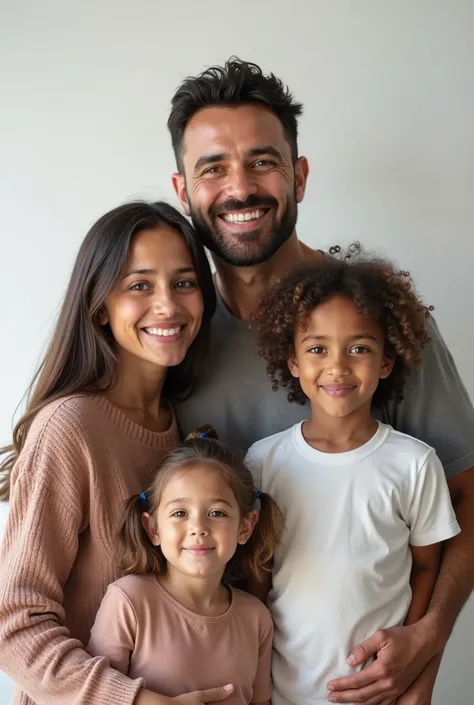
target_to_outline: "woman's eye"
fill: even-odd
[[[197,288],[198,286],[197,282],[193,280],[181,280],[177,282],[176,282],[175,286],[179,289],[186,289]]]
[[[130,287],[130,290],[135,291],[146,291],[150,289],[152,289],[151,288],[148,283],[144,282],[137,282]]]

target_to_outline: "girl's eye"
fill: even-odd
[[[198,285],[196,281],[192,280],[180,280],[174,285],[179,289],[193,289],[198,288]]]
[[[130,290],[135,291],[146,291],[151,289],[151,288],[148,283],[144,282],[137,282],[130,287]]]
[[[358,354],[369,353],[370,351],[370,349],[365,346],[355,346],[351,349],[351,353],[352,352],[358,355]]]
[[[209,514],[210,517],[218,518],[219,517],[223,517],[227,515],[222,511],[220,510],[212,510]]]
[[[311,348],[310,348],[308,352],[315,354],[322,354],[326,351],[325,350],[322,346],[315,346]]]
[[[177,510],[171,514],[172,517],[179,518],[186,516],[186,512],[183,510]]]

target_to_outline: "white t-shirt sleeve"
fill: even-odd
[[[458,534],[460,530],[452,505],[443,467],[434,450],[431,450],[427,455],[418,472],[413,496],[409,507],[407,523],[410,529],[410,544],[414,546],[425,546],[446,540]]]
[[[259,454],[253,452],[254,445],[249,450],[244,460],[245,465],[250,471],[252,475],[254,480],[255,486],[258,490],[262,490],[262,474],[263,462],[259,455]]]

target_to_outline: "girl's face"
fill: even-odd
[[[179,364],[184,358],[189,347],[199,331],[203,312],[203,301],[192,257],[183,239],[176,230],[166,225],[161,225],[157,228],[143,230],[136,234],[132,240],[126,264],[117,283],[106,299],[100,323],[109,324],[117,345],[119,359],[132,356],[141,360],[144,364],[165,368]]]
[[[298,377],[302,388],[312,404],[330,416],[345,417],[364,406],[370,407],[370,402],[381,378],[387,378],[393,368],[393,361],[384,355],[384,338],[382,330],[372,318],[364,314],[358,313],[354,302],[348,297],[336,295],[315,308],[308,317],[306,330],[298,329],[295,336],[295,352],[289,361],[289,368],[292,375]]]
[[[235,552],[238,544],[245,544],[249,538],[258,517],[257,511],[252,511],[247,517],[242,517],[234,493],[226,481],[221,470],[212,463],[201,463],[185,468],[174,473],[164,487],[155,517],[143,514],[144,526],[153,544],[160,547],[167,561],[168,570],[172,569],[185,576],[195,578],[221,578],[224,568]]]

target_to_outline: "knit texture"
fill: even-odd
[[[105,658],[89,656],[82,646],[88,642],[90,629],[108,585],[120,577],[117,561],[117,533],[123,518],[123,504],[130,495],[143,491],[149,477],[165,453],[177,446],[179,437],[175,418],[168,430],[162,433],[151,432],[130,420],[102,396],[81,394],[67,397],[49,404],[34,419],[23,450],[13,470],[10,508],[4,539],[0,551],[0,668],[19,685],[13,702],[18,705],[131,705],[143,683],[140,679],[133,680],[111,668]]]

